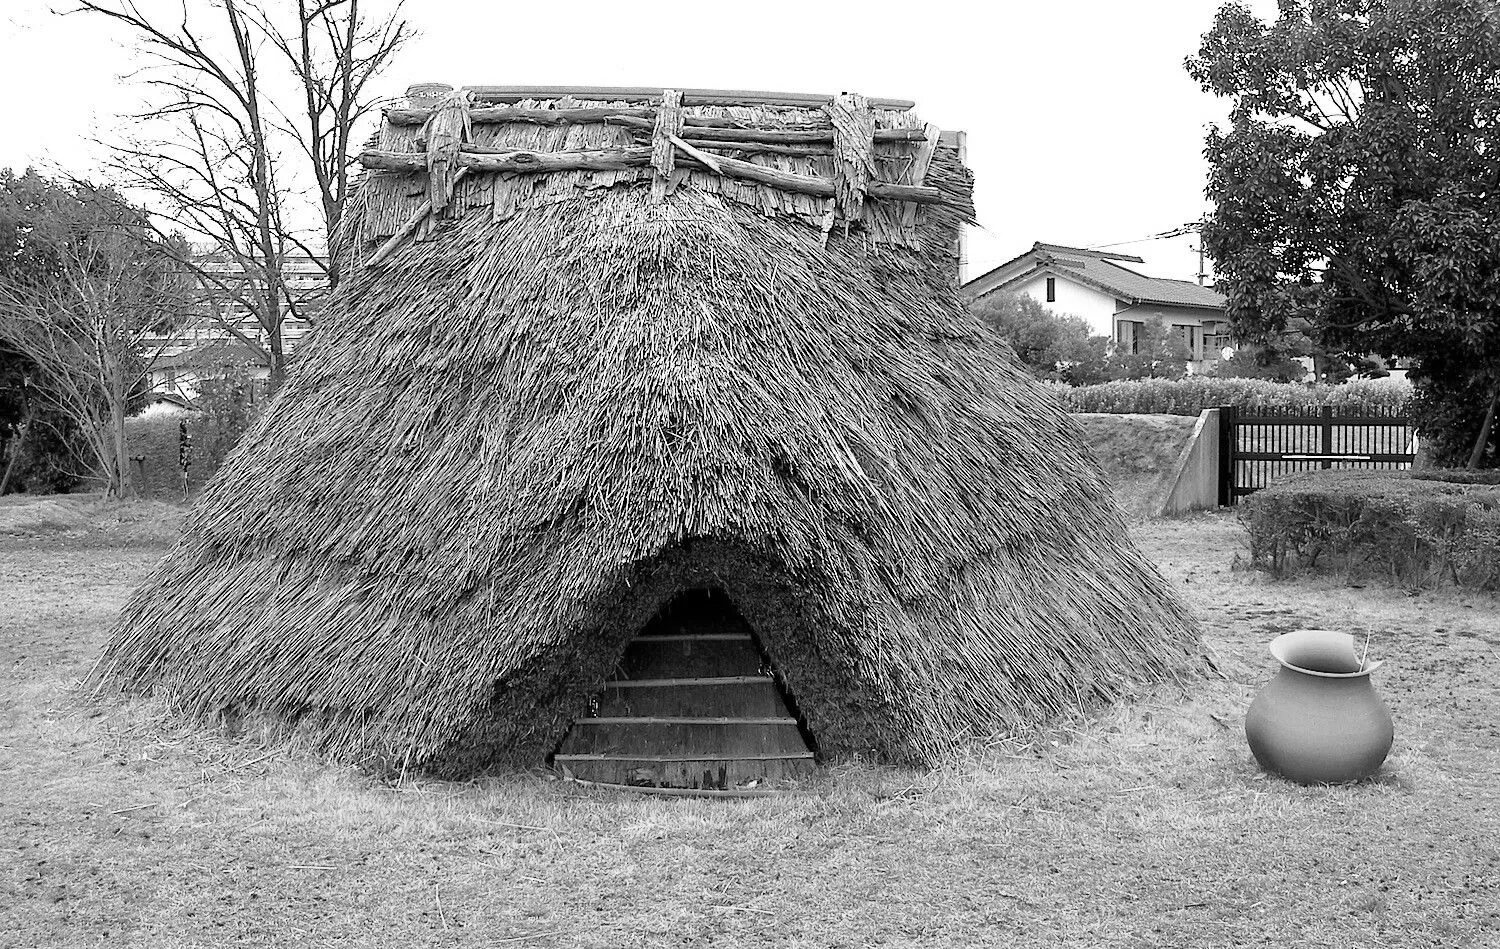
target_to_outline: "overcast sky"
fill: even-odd
[[[1227,115],[1227,105],[1202,93],[1182,69],[1219,4],[1210,0],[1054,0],[1032,3],[781,3],[733,4],[505,3],[488,0],[409,0],[407,12],[422,34],[385,75],[383,91],[394,95],[411,83],[623,85],[859,93],[914,100],[924,120],[968,132],[968,161],[975,174],[979,225],[968,238],[971,277],[1041,241],[1116,249],[1141,256],[1152,275],[1191,279],[1197,267],[1194,238],[1142,241],[1203,214],[1203,128]],[[130,55],[105,22],[81,16],[58,17],[47,12],[67,0],[0,0],[0,88],[6,89],[10,112],[0,137],[0,167],[53,166],[84,174],[94,165],[89,133],[109,129],[138,101],[127,80]],[[1274,14],[1274,0],[1250,3],[1263,17]]]

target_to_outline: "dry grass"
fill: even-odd
[[[1418,598],[1318,581],[1281,583],[1228,567],[1242,536],[1230,517],[1216,515],[1140,526],[1136,538],[1195,607],[1228,678],[1202,683],[1188,700],[1170,692],[949,759],[935,772],[841,766],[800,797],[734,802],[647,799],[580,792],[533,772],[466,782],[384,782],[247,739],[203,738],[137,705],[95,714],[71,705],[68,691],[98,653],[111,615],[163,548],[0,539],[0,783],[0,944],[8,946],[559,946],[1184,946],[1483,947],[1500,940],[1500,803],[1497,799],[1500,618],[1496,600],[1447,592]],[[1245,705],[1272,670],[1263,645],[1281,631],[1325,624],[1373,636],[1370,654],[1389,660],[1376,679],[1397,720],[1396,750],[1378,780],[1348,788],[1304,789],[1259,774],[1239,731]]]

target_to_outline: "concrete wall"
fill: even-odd
[[[1200,510],[1214,510],[1218,504],[1218,482],[1220,422],[1218,409],[1205,409],[1199,415],[1191,438],[1181,454],[1171,489],[1159,513],[1163,516],[1177,515]]]

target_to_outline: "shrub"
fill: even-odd
[[[1054,390],[1070,412],[1198,415],[1205,408],[1228,405],[1243,409],[1305,409],[1327,405],[1348,407],[1406,409],[1411,395],[1410,386],[1403,381],[1392,379],[1364,380],[1338,385],[1306,385],[1245,378],[1217,378],[1198,375],[1179,380],[1153,379],[1118,381],[1074,388],[1055,386]]]
[[[1486,469],[1476,470],[1430,468],[1411,471],[1411,477],[1420,480],[1429,480],[1460,484],[1475,484],[1500,485],[1500,470]]]
[[[1075,316],[1056,314],[1031,297],[1023,294],[998,293],[974,304],[974,314],[989,325],[1009,343],[1018,360],[1038,378],[1076,383],[1075,368],[1082,365],[1104,360],[1108,341],[1105,337],[1091,335],[1087,321]]]
[[[1467,484],[1411,478],[1405,471],[1309,471],[1251,495],[1240,508],[1240,517],[1249,534],[1252,563],[1281,577],[1302,570],[1333,569],[1416,588],[1437,586],[1447,582],[1480,590],[1500,591],[1500,486]]]
[[[76,428],[68,418],[60,413],[47,411],[38,413],[24,439],[20,437],[19,425],[0,435],[0,475],[12,464],[7,492],[38,494],[64,493],[77,487],[82,481],[78,474],[81,464],[76,443]]]

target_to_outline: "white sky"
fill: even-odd
[[[1080,246],[1112,245],[1147,259],[1142,270],[1157,276],[1192,279],[1197,267],[1194,238],[1138,242],[1203,214],[1203,127],[1227,116],[1227,105],[1202,93],[1182,68],[1219,4],[1213,0],[1041,0],[1029,3],[799,3],[626,5],[579,0],[554,5],[473,0],[408,0],[407,15],[422,34],[384,76],[381,92],[396,95],[410,83],[623,85],[861,93],[914,100],[924,120],[967,132],[980,226],[971,230],[968,246],[971,277],[1027,249],[1035,240]],[[9,113],[0,136],[0,167],[55,166],[86,175],[94,165],[90,134],[107,130],[135,106],[137,94],[123,77],[132,64],[117,32],[100,18],[51,15],[68,0],[0,0],[0,89],[6,89]],[[1274,16],[1275,0],[1255,0],[1251,6],[1264,17]]]

